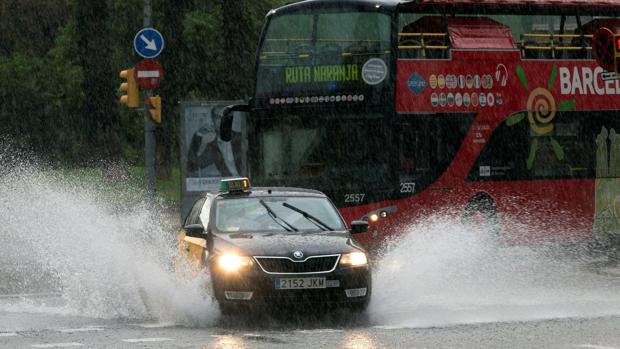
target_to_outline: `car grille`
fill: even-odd
[[[270,273],[286,273],[290,274],[305,273],[322,273],[334,271],[340,255],[329,255],[327,256],[313,256],[309,257],[304,261],[294,261],[287,257],[255,257],[258,263],[265,272]]]

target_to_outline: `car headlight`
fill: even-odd
[[[367,257],[365,253],[363,252],[351,252],[353,253],[342,254],[340,261],[340,265],[347,266],[360,266],[367,265]]]
[[[242,268],[248,267],[253,264],[252,258],[248,256],[242,256],[231,254],[225,254],[218,257],[218,263],[219,268],[225,271],[230,272],[236,271]]]

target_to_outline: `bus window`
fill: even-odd
[[[399,168],[399,174],[400,182],[407,182],[416,181],[424,177],[431,170],[430,157],[430,139],[428,136],[429,132],[430,122],[420,122],[416,123],[410,122],[403,122],[398,126],[398,130]]]
[[[585,15],[577,16],[547,15],[495,15],[489,17],[510,27],[513,33],[514,39],[519,45],[523,58],[528,59],[578,59],[591,58],[591,31],[586,30],[583,24],[591,21],[593,17]]]
[[[439,16],[425,16],[417,18],[413,21],[404,25],[398,34],[399,38],[398,48],[399,58],[415,58],[438,59],[446,59],[449,55],[449,40],[446,27],[446,18]],[[412,18],[408,13],[400,16],[399,22],[406,18]]]
[[[251,147],[256,150],[258,156],[252,159],[252,175],[255,181],[267,186],[302,186],[312,188],[322,188],[338,205],[345,204],[345,194],[364,194],[364,200],[386,199],[396,187],[390,165],[394,154],[389,150],[391,146],[389,132],[385,125],[383,115],[378,113],[342,114],[337,117],[330,111],[316,109],[298,114],[278,114],[274,117],[257,119],[254,124],[257,136]]]
[[[591,59],[591,40],[593,32],[601,26],[616,28],[620,26],[620,22],[614,22],[614,18],[598,18],[588,15],[542,15],[534,14],[504,15],[470,14],[456,15],[430,14],[426,15],[404,12],[399,14],[399,58],[448,58],[450,42],[454,45],[453,37],[448,40],[447,33],[451,23],[462,23],[462,25],[474,25],[477,17],[481,22],[480,28],[484,28],[490,19],[501,25],[495,27],[506,26],[512,34],[512,38],[517,45],[525,59]],[[477,40],[479,35],[467,31],[467,35],[475,36],[473,43],[483,45],[479,48],[486,48],[484,40]],[[481,31],[483,37],[495,35],[494,33]],[[500,48],[508,46],[504,40]],[[447,47],[441,51],[435,47]],[[464,39],[472,39],[465,35]],[[434,49],[427,48],[430,44]],[[499,43],[500,36],[495,41]],[[488,47],[493,48],[496,43]]]
[[[271,21],[266,33],[266,37],[261,52],[262,57],[271,59],[270,63],[275,64],[286,64],[290,54],[294,53],[297,54],[308,53],[312,50],[310,46],[312,36],[313,16],[308,14],[295,14],[287,16],[279,17]]]
[[[620,167],[620,137],[615,130],[620,130],[620,123],[612,112],[557,112],[552,131],[540,135],[529,123],[523,113],[514,114],[497,128],[479,155],[468,176],[468,180],[477,181],[482,180],[518,180],[535,179],[586,178],[614,176],[617,171],[620,176],[620,171],[610,170],[610,168]]]
[[[279,94],[283,91],[290,93],[309,93],[309,91],[323,91],[333,90],[334,84],[352,90],[359,90],[360,75],[363,64],[373,57],[379,57],[389,63],[391,30],[391,22],[388,14],[379,12],[366,12],[333,9],[325,12],[308,10],[301,13],[274,15],[268,24],[259,54],[256,91],[257,95],[272,97],[274,93]]]
[[[376,13],[362,12],[356,12],[352,13],[330,13],[324,14],[318,17],[316,38],[317,42],[317,55],[334,54],[341,57],[343,53],[348,53],[352,50],[359,52],[377,53],[380,54],[389,49],[390,26],[389,21],[389,17],[382,15],[378,17]]]
[[[486,144],[470,173],[470,179],[480,180],[489,179],[497,179],[514,180],[526,178],[527,173],[525,168],[526,160],[526,152],[522,149],[527,149],[529,146],[528,133],[529,135],[529,127],[526,122],[521,122],[510,126],[506,123],[502,123],[496,130]]]
[[[401,185],[404,183],[409,185],[402,188],[415,188],[410,192],[401,190],[401,194],[419,192],[426,188],[441,176],[453,161],[456,154],[461,146],[474,117],[474,114],[427,114],[411,116],[404,114],[398,124],[396,135],[398,144],[399,158],[397,171]]]

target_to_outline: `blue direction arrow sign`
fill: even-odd
[[[134,48],[137,53],[141,56],[145,58],[154,58],[158,56],[162,51],[164,47],[164,40],[162,34],[154,28],[143,28],[135,35],[134,40]]]

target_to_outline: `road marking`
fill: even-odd
[[[60,332],[65,333],[84,332],[95,331],[100,331],[104,330],[103,328],[95,327],[87,327],[85,328],[80,328],[68,329],[64,329],[60,330]]]
[[[577,346],[580,348],[600,349],[620,349],[620,348],[616,347],[603,346],[588,344],[584,344]]]
[[[46,348],[63,347],[82,346],[83,346],[83,344],[74,342],[69,342],[71,343],[57,343],[39,344],[31,345],[32,347],[39,348]]]
[[[314,329],[312,330],[298,330],[295,332],[307,334],[306,333],[312,334],[315,333],[337,333],[344,332],[344,330],[334,329]]]
[[[138,338],[136,339],[123,339],[122,341],[130,343],[150,342],[170,341],[174,341],[174,339],[170,338]]]
[[[158,328],[171,327],[175,326],[175,324],[170,322],[163,322],[161,323],[149,323],[139,324],[137,323],[133,324],[129,324],[133,326],[138,326],[144,328]]]
[[[5,333],[0,333],[0,337],[6,337],[13,336],[17,336],[18,334],[14,332],[3,332]]]
[[[63,295],[60,293],[18,293],[16,294],[6,294],[0,295],[0,299],[22,298],[38,298],[55,297],[59,297]]]

